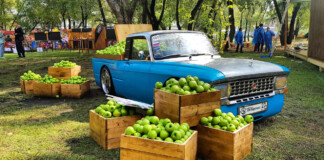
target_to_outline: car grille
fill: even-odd
[[[258,78],[245,80],[241,80],[230,82],[231,90],[230,98],[237,97],[261,93],[268,92],[270,92],[274,90],[274,77],[264,77],[262,78]]]

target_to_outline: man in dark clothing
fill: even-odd
[[[259,48],[258,46],[259,49],[258,49],[261,54],[263,51],[264,41],[265,37],[264,33],[265,35],[265,31],[263,27],[263,24],[260,24],[259,27],[258,44]]]
[[[243,41],[243,37],[242,28],[239,28],[239,30],[235,36],[235,40],[237,45],[236,52],[237,53],[240,46],[241,46],[240,51],[242,53],[244,52],[242,50],[244,45]]]
[[[25,56],[25,51],[23,46],[24,36],[23,37],[24,33],[22,29],[18,24],[17,22],[14,22],[15,28],[15,37],[16,47],[18,54],[19,57],[17,58],[24,58]]]

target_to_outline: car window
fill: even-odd
[[[144,39],[140,38],[142,39],[133,39],[133,43],[131,52],[131,56],[130,59],[135,60],[149,60],[149,51],[147,41],[148,40]]]

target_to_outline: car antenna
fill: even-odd
[[[190,54],[189,59],[191,62],[192,57]]]
[[[212,60],[213,58],[213,56],[215,55],[211,55]]]

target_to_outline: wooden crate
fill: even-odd
[[[61,85],[60,83],[47,84],[43,83],[34,82],[33,85],[33,92],[34,96],[47,97],[55,97],[56,95],[60,95]]]
[[[86,94],[90,92],[90,82],[88,81],[81,84],[61,84],[61,95],[62,97],[73,98],[81,98]]]
[[[141,119],[141,116],[137,115],[131,116],[127,116],[115,118],[105,118],[94,112],[94,110],[90,110],[89,112],[90,124],[90,136],[101,146],[105,149],[108,149],[119,148],[120,144],[120,140],[121,134],[123,134],[128,126],[131,126],[135,124],[137,120]]]
[[[234,132],[231,132],[213,128],[205,126],[198,125],[197,130],[199,132],[198,139],[198,155],[205,158],[218,160],[216,159],[225,160],[238,160],[243,159],[252,151],[253,129],[253,123],[251,123]]]
[[[196,160],[197,146],[197,131],[195,131],[191,136],[185,143],[181,144],[172,143],[168,142],[149,139],[138,137],[133,136],[129,136],[124,134],[121,136],[120,149],[121,147],[120,156],[120,160],[135,160],[133,159],[142,160]]]
[[[20,83],[21,91],[22,92],[26,94],[31,95],[33,94],[33,83],[37,81],[38,80],[34,80],[26,81],[20,79]]]
[[[81,73],[81,66],[77,66],[68,68],[56,67],[51,66],[49,67],[48,68],[48,75],[50,75],[60,80],[62,79],[67,80],[71,78],[71,77],[75,77],[80,75],[79,74]]]
[[[117,60],[124,60],[124,54],[120,55],[116,55],[102,54],[94,54],[94,58],[106,59]]]
[[[169,118],[172,122],[185,123],[189,123],[190,127],[198,125],[201,118],[204,117],[209,116],[213,114],[214,109],[220,108],[220,98],[221,94],[220,91],[206,92],[201,93],[197,94],[187,95],[180,95],[163,91],[155,88],[154,92],[154,96],[155,114],[160,118]]]

